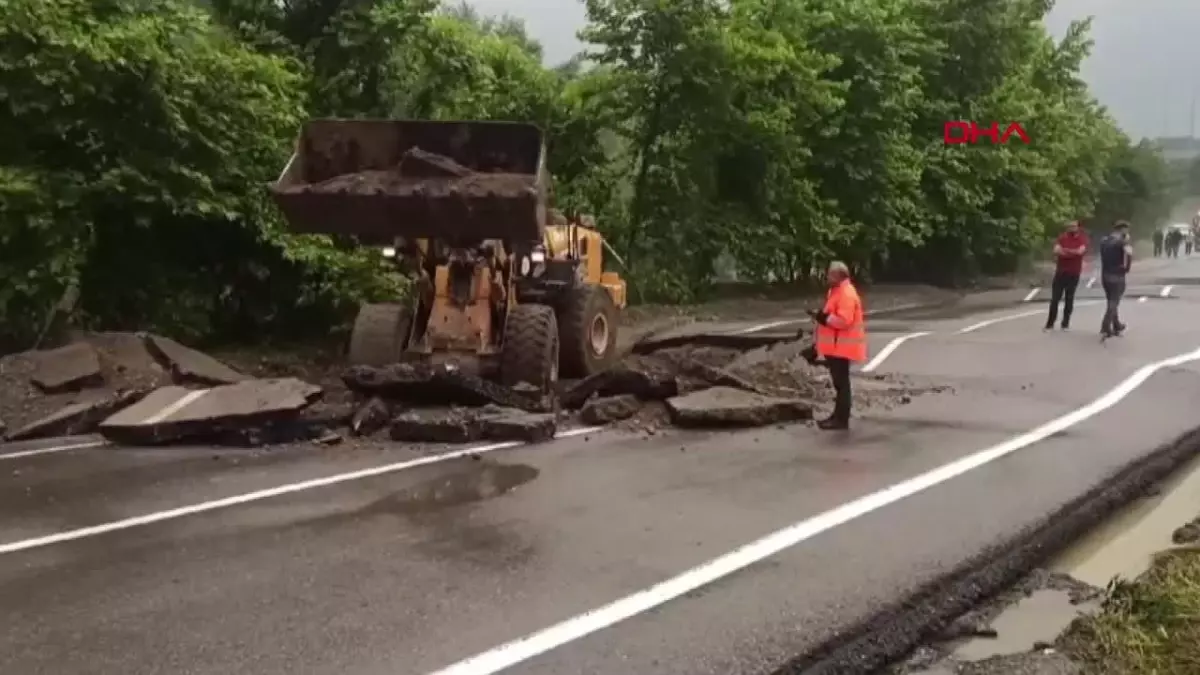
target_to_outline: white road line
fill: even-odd
[[[1040,286],[1035,288],[1034,288],[1024,297],[1023,302],[1029,302],[1033,300],[1038,294],[1041,290]]]
[[[280,486],[106,523],[8,543],[0,545],[0,555],[33,549],[216,510],[285,495],[373,477],[460,458],[528,445],[520,442],[507,442],[468,448],[370,468]],[[603,427],[586,427],[559,432],[556,439],[573,437],[599,431]]]
[[[1038,309],[1000,317],[979,322],[966,327],[957,331],[957,334],[967,334],[995,324],[1017,319],[1044,314],[1046,310]]]
[[[1160,297],[1165,298],[1169,297],[1171,292],[1175,286],[1172,285],[1167,285],[1162,288],[1160,293]]]
[[[47,454],[97,447],[108,445],[107,441],[90,441],[78,443],[47,447],[15,452],[4,454],[0,454],[0,461]]]
[[[789,526],[641,591],[439,670],[431,675],[491,675],[657,607],[764,560],[830,530],[981,467],[1085,421],[1115,405],[1135,390],[1157,371],[1200,359],[1200,349],[1146,365],[1110,391],[1082,408],[1050,421],[1024,434]]]
[[[1086,288],[1092,288],[1096,285],[1097,277],[1093,276],[1092,277],[1091,276],[1086,284]]]
[[[210,389],[201,389],[188,392],[172,403],[165,406],[156,413],[148,417],[140,423],[144,425],[149,425],[158,423],[192,403],[211,391]]]
[[[929,335],[931,332],[916,332],[899,336],[890,341],[880,352],[860,369],[860,372],[872,372],[877,368],[902,344],[908,340]]]
[[[978,322],[956,331],[956,334],[967,334],[995,324],[1028,317],[1040,315],[1044,314],[1046,310],[1038,309],[994,318]],[[1093,306],[1099,304],[1099,301],[1075,302],[1075,307]]]

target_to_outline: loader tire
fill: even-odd
[[[348,351],[348,364],[354,366],[359,365],[377,367],[387,366],[398,362],[406,346],[411,327],[412,313],[408,306],[400,304],[380,303],[364,305],[360,308],[352,330]]]
[[[515,306],[507,316],[501,355],[501,382],[510,387],[525,383],[536,386],[540,392],[549,392],[558,378],[559,341],[557,320],[553,308],[539,303]]]
[[[612,367],[617,360],[618,312],[608,292],[601,287],[593,286],[583,286],[572,290],[560,309],[559,322],[561,350],[561,374],[568,378],[584,378]]]

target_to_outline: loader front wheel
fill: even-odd
[[[358,313],[351,334],[348,352],[348,364],[378,367],[390,365],[399,361],[408,341],[412,318],[411,310],[407,305],[387,303],[362,305]]]
[[[527,304],[514,307],[506,319],[501,357],[501,380],[507,387],[525,383],[536,386],[540,392],[548,392],[558,378],[559,340],[557,320],[553,308],[545,305]]]
[[[562,358],[561,369],[564,376],[571,378],[584,378],[612,367],[617,359],[618,313],[610,295],[602,287],[584,286],[572,290],[561,309],[559,326],[562,346]]]

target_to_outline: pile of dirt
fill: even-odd
[[[529,195],[535,188],[536,175],[495,172],[477,172],[461,165],[449,158],[414,147],[407,151],[393,168],[382,170],[370,170],[337,176],[319,183],[292,187],[287,190],[319,194],[333,194],[418,196],[425,194],[436,196],[453,194],[468,199],[478,197],[517,197]]]

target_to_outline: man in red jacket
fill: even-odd
[[[1058,315],[1059,302],[1063,301],[1063,313],[1061,327],[1064,331],[1069,328],[1073,307],[1075,294],[1083,269],[1083,264],[1088,247],[1087,234],[1082,230],[1078,221],[1069,222],[1065,231],[1059,235],[1053,249],[1056,261],[1056,268],[1052,283],[1052,290],[1049,311],[1045,329],[1052,330]]]

